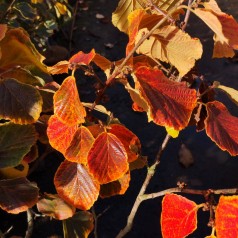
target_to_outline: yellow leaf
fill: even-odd
[[[42,0],[31,0],[31,1],[33,4],[42,3],[44,1]]]
[[[179,130],[175,130],[174,128],[169,127],[165,127],[166,130],[169,135],[173,138],[177,138],[179,134]]]
[[[66,15],[67,13],[67,8],[64,4],[57,2],[55,5],[56,8],[61,15]]]
[[[18,166],[9,168],[4,168],[0,169],[0,178],[3,179],[11,179],[23,177],[26,177],[28,173],[29,167],[28,163],[24,161],[22,161]]]
[[[137,53],[147,55],[153,59],[157,59],[171,64],[177,68],[181,77],[188,73],[190,69],[194,67],[195,61],[201,58],[202,52],[202,45],[199,39],[192,38],[186,33],[174,26],[165,26],[160,29],[155,30],[153,34],[151,35],[149,39],[145,40],[139,48],[138,47]],[[136,40],[136,44],[142,36],[148,32],[148,29],[144,28],[139,31]]]
[[[238,105],[238,91],[232,88],[226,86],[220,85],[219,84],[218,89],[221,89],[223,91],[229,96],[232,101]]]

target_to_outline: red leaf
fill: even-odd
[[[231,238],[238,237],[238,231],[237,227],[238,221],[238,205],[237,207],[238,201],[238,197],[237,195],[235,196],[221,196],[219,200],[218,206],[217,206],[215,215],[216,221],[216,229],[217,237],[223,238]]]
[[[96,54],[94,49],[93,49],[87,54],[86,54],[81,51],[80,51],[76,54],[71,57],[69,61],[72,64],[89,65],[91,61],[92,61]]]
[[[39,190],[35,183],[33,183],[29,181],[25,178],[15,178],[17,179],[13,179],[1,180],[0,183],[0,206],[1,208],[9,213],[17,214],[21,212],[25,211],[35,205],[38,199],[38,190]]]
[[[65,201],[74,206],[78,208],[83,210],[87,210],[91,208],[91,207],[97,199],[99,194],[99,189],[100,187],[98,183],[92,176],[88,171],[87,167],[83,165],[75,163],[70,162],[65,160],[59,167],[55,175],[54,182],[57,191],[60,197],[62,197]]]
[[[238,155],[238,118],[231,115],[225,106],[221,103],[217,101],[213,101],[206,104],[207,112],[208,115],[206,120],[205,121],[205,126],[207,135],[223,150],[227,150],[232,156],[234,156]]]
[[[170,127],[176,130],[181,130],[187,126],[193,110],[195,107],[197,102],[196,97],[196,91],[192,89],[187,88],[185,84],[172,81],[167,78],[163,73],[163,72],[157,69],[151,69],[147,67],[142,66],[137,69],[135,73],[139,83],[137,86],[141,92],[141,96],[147,101],[149,108],[147,112],[148,118],[149,121],[153,120],[157,124],[168,127]]]
[[[70,125],[73,125],[82,123],[85,121],[84,118],[86,116],[86,112],[85,109],[80,101],[76,84],[74,76],[70,76],[65,79],[60,88],[54,95],[54,110],[55,114],[61,121]]]
[[[94,137],[94,138],[98,138],[96,137],[103,132],[104,132],[104,130],[103,126],[102,126],[99,124],[94,124],[87,127],[88,130],[89,128],[89,130],[92,134]]]
[[[54,115],[52,116],[51,116],[48,122],[47,134],[48,136],[50,145],[57,150],[64,154],[69,146],[73,138],[74,134],[77,130],[78,126],[76,125],[69,126],[69,125],[63,123]]]
[[[70,145],[67,149],[65,153],[65,158],[70,161],[73,162],[75,162],[83,164],[87,164],[87,159],[88,153],[94,141],[94,138],[90,131],[85,127],[83,126],[81,126],[75,133]]]
[[[130,179],[130,175],[129,170],[123,177],[115,181],[111,182],[110,183],[101,185],[100,192],[100,197],[103,198],[110,197],[116,195],[123,195],[125,193],[129,186]]]
[[[37,204],[37,207],[38,211],[46,215],[54,218],[60,220],[64,220],[73,216],[75,212],[76,209],[68,204],[63,200],[56,194],[55,195],[51,194],[44,194],[44,197],[39,200]]]
[[[128,156],[128,162],[132,162],[136,160],[138,157],[138,153],[140,152],[141,146],[140,142],[137,136],[124,126],[118,124],[114,124],[109,126],[111,127],[110,132],[111,133],[117,136],[117,138],[121,141],[125,148]]]
[[[109,183],[118,179],[122,177],[128,170],[127,154],[125,149],[121,141],[114,135],[110,133],[104,132],[98,136],[95,141],[89,153],[88,158],[88,162],[89,170],[99,182],[101,184]]]
[[[161,223],[163,238],[183,238],[195,231],[197,227],[197,204],[190,200],[186,198],[179,195],[173,194],[168,194],[164,196],[162,203]]]

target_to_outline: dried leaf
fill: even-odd
[[[59,74],[68,73],[69,61],[63,60],[65,61],[61,61],[59,62],[55,65],[48,67],[47,68],[48,72],[53,75],[55,74]]]
[[[197,204],[190,200],[186,198],[179,195],[173,194],[169,194],[165,195],[162,202],[161,225],[163,238],[181,238],[185,237],[194,232],[197,228]]]
[[[65,160],[59,167],[55,175],[54,182],[57,192],[61,198],[62,198],[67,202],[72,205],[82,210],[87,210],[91,208],[94,203],[97,199],[99,194],[99,189],[100,187],[98,183],[89,172],[87,167],[83,165],[75,163],[70,162]]]
[[[116,180],[120,178],[127,172],[129,168],[127,160],[127,154],[125,149],[121,141],[114,135],[110,133],[102,132],[96,139],[89,153],[88,158],[88,165],[90,173],[92,173],[94,177],[98,180],[100,184],[108,183]]]
[[[213,101],[206,104],[207,113],[208,115],[206,120],[205,121],[205,126],[207,135],[218,145],[220,149],[225,150],[226,150],[233,156],[234,156],[238,155],[238,128],[237,126],[238,122],[238,118],[231,115],[227,109],[222,103],[217,101]]]
[[[216,88],[220,89],[226,93],[232,101],[238,105],[238,91],[233,88],[221,85],[220,85]]]
[[[69,125],[81,124],[85,121],[84,117],[86,116],[86,112],[79,98],[78,92],[75,80],[76,79],[72,76],[68,76],[63,82],[61,86],[58,91],[54,94],[54,112],[57,117],[63,122]]]

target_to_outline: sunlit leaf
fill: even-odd
[[[88,153],[94,141],[94,138],[90,131],[85,127],[84,126],[80,126],[75,133],[73,138],[70,144],[65,153],[65,158],[70,161],[73,162],[81,163],[82,164],[87,164],[87,159]]]
[[[210,0],[206,2],[203,2],[202,4],[205,8],[206,9],[212,10],[213,12],[220,13],[222,12],[217,3],[215,0]]]
[[[100,68],[104,71],[107,76],[109,75],[109,72],[112,65],[112,62],[103,56],[99,54],[95,54],[94,59],[93,57],[93,62]]]
[[[26,177],[28,173],[29,167],[28,163],[24,161],[23,161],[18,165],[14,167],[8,168],[6,168],[0,169],[0,179],[11,179],[23,177]]]
[[[181,76],[183,76],[191,70],[195,66],[195,61],[201,58],[202,52],[202,45],[199,39],[191,38],[188,34],[184,32],[180,29],[174,26],[165,26],[161,28],[156,30],[155,30],[151,36],[141,44],[139,48],[138,47],[137,52],[148,56],[152,58],[160,60],[171,64],[177,68]],[[144,28],[139,31],[137,36],[136,43],[140,40],[142,36],[148,32],[148,29]]]
[[[17,166],[23,158],[30,150],[33,144],[35,144],[35,143],[37,139],[37,135],[35,131],[34,126],[30,125],[21,125],[9,123],[5,123],[0,125],[0,168],[11,167]]]
[[[23,68],[17,67],[10,70],[6,71],[1,74],[1,77],[7,79],[7,78],[11,78],[15,79],[20,82],[23,83],[28,84],[34,86],[44,86],[45,83],[43,79],[39,77],[34,76],[29,70]]]
[[[127,160],[128,160],[126,151],[121,141],[114,135],[110,133],[102,132],[96,139],[92,147],[89,152],[88,159],[88,164],[89,170],[98,181],[102,184],[108,183],[116,180],[122,177],[128,170],[128,164]]]
[[[137,136],[123,125],[115,124],[110,125],[111,129],[110,128],[110,133],[114,134],[122,143],[123,144],[128,156],[128,162],[132,162],[136,160],[141,149],[141,145],[139,140]]]
[[[68,76],[63,82],[60,88],[54,95],[54,111],[56,116],[65,123],[71,125],[79,124],[84,122],[85,121],[84,117],[86,116],[86,112],[79,98],[78,92],[75,80],[76,79],[72,76]]]
[[[206,5],[204,6],[208,8],[206,9],[202,9],[198,8],[193,11],[198,17],[202,20],[213,30],[215,34],[214,39],[214,46],[213,57],[219,57],[217,58],[228,57],[233,57],[234,55],[234,51],[232,50],[237,50],[238,48],[238,34],[237,36],[238,28],[238,24],[234,18],[233,17],[222,12],[220,10],[220,13],[216,7],[216,11],[211,10],[211,5]]]
[[[14,79],[0,79],[0,100],[1,104],[0,111],[0,117],[5,119],[9,119],[13,122],[19,124],[27,124],[34,123],[39,117],[42,110],[42,106],[43,102],[41,97],[37,89],[30,85],[25,84],[21,83]]]
[[[173,194],[168,194],[166,195],[165,195],[162,202],[161,225],[162,232],[163,238],[183,238],[187,236],[193,232],[197,229],[197,204],[190,200],[186,198],[179,195]]]
[[[44,76],[49,78],[46,67],[42,62],[44,58],[36,49],[32,43],[27,33],[21,28],[17,28],[15,29],[11,29],[7,31],[5,36],[0,43],[2,53],[2,57],[0,60],[0,69],[6,69],[12,68],[16,66],[20,66],[35,73],[33,74],[39,76],[45,75]]]
[[[208,115],[206,120],[205,121],[205,126],[207,135],[223,150],[227,150],[232,156],[238,155],[238,118],[231,115],[226,107],[222,103],[217,101],[215,101],[207,103],[206,107]]]
[[[64,238],[87,238],[89,234],[90,234],[94,227],[93,221],[94,222],[93,216],[90,212],[84,211],[78,211],[73,217],[63,221],[63,226]]]
[[[63,200],[56,194],[44,194],[44,195],[37,203],[37,207],[38,211],[45,215],[52,217],[59,220],[64,220],[73,216],[76,210],[75,207],[72,206],[68,204]]]
[[[59,74],[68,73],[69,61],[63,60],[65,61],[61,61],[59,62],[55,65],[47,67],[48,72],[53,75],[55,74]]]
[[[86,210],[90,209],[98,197],[100,187],[98,183],[92,176],[84,165],[79,164],[70,162],[66,160],[60,165],[55,175],[54,182],[57,192],[61,198],[62,198],[67,202],[72,205],[82,210]]]
[[[222,90],[223,91],[230,97],[232,101],[238,105],[238,91],[233,88],[221,85],[220,84],[217,88]]]
[[[170,127],[165,127],[167,132],[171,137],[176,138],[177,138],[179,134],[179,130],[176,130]]]
[[[69,146],[73,138],[74,134],[77,130],[78,126],[77,125],[73,125],[71,126],[63,123],[57,118],[58,117],[54,115],[52,116],[51,116],[48,122],[47,133],[49,140],[50,145],[57,150],[64,154]]]
[[[66,15],[67,13],[67,9],[66,5],[63,4],[59,2],[56,2],[55,5],[56,9],[58,10],[61,15]]]
[[[87,129],[90,131],[94,138],[97,138],[99,135],[100,134],[103,132],[104,132],[104,127],[102,125],[98,124],[95,124],[87,126]]]
[[[84,52],[80,51],[74,55],[69,59],[69,63],[72,65],[78,64],[81,65],[89,65],[91,61],[92,61],[96,54],[94,49],[92,49],[91,52],[87,53],[82,53]]]
[[[219,200],[218,206],[217,206],[215,214],[216,228],[216,233],[218,238],[224,238],[222,237],[231,238],[238,237],[237,220],[238,222],[238,196],[236,195],[234,196],[221,196]]]
[[[100,197],[103,198],[110,197],[116,195],[123,195],[125,193],[129,186],[130,178],[130,174],[128,171],[123,177],[115,181],[105,184],[101,185],[100,190]]]
[[[192,112],[196,105],[197,100],[196,97],[196,91],[192,89],[187,88],[184,83],[175,82],[170,80],[159,70],[155,69],[151,69],[147,67],[139,67],[135,73],[138,81],[137,89],[141,92],[141,96],[147,101],[149,108],[147,112],[148,118],[149,121],[153,120],[157,124],[168,127],[173,128],[176,130],[180,130],[186,127],[189,121]]]
[[[21,212],[25,211],[35,205],[38,199],[38,190],[39,190],[35,183],[29,181],[25,178],[15,178],[17,179],[0,180],[0,206],[1,208],[9,213],[17,214]]]

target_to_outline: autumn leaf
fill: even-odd
[[[136,169],[141,169],[147,165],[148,165],[148,160],[147,156],[143,156],[139,155],[137,159],[134,161],[129,163],[129,170],[132,171]]]
[[[92,61],[96,54],[94,49],[92,49],[91,52],[87,53],[85,53],[81,51],[80,51],[76,54],[72,56],[69,60],[69,62],[71,65],[72,68],[73,66],[74,65],[78,65],[76,64],[83,65],[89,65],[91,61]]]
[[[65,61],[61,61],[56,64],[52,66],[47,67],[48,72],[53,75],[58,74],[68,73],[69,61],[63,60]]]
[[[199,39],[192,38],[186,33],[174,26],[165,26],[161,28],[156,30],[155,30],[151,36],[140,45],[136,52],[140,54],[143,54],[155,59],[163,61],[171,64],[177,68],[181,77],[190,71],[195,65],[195,61],[201,58],[202,52],[202,45]],[[138,32],[135,44],[141,39],[141,37],[148,32],[148,29],[144,28]]]
[[[147,112],[148,119],[149,121],[153,120],[157,124],[163,126],[172,128],[176,130],[181,130],[187,126],[193,110],[195,107],[197,102],[196,95],[196,91],[192,89],[187,88],[184,83],[175,82],[168,79],[163,73],[163,72],[157,69],[151,69],[147,67],[142,66],[137,69],[135,73],[138,82],[137,87],[142,97],[147,101],[149,108]]]
[[[97,53],[96,53],[93,59],[93,61],[98,67],[104,71],[107,76],[109,76],[111,67],[112,67],[113,63],[109,60],[103,56]]]
[[[17,124],[27,124],[34,123],[39,117],[42,110],[42,106],[43,102],[40,94],[37,89],[30,85],[25,84],[18,81],[14,79],[0,79],[0,99],[1,103],[0,112],[0,118],[10,120]]]
[[[69,125],[62,122],[57,118],[58,117],[54,115],[52,116],[51,116],[48,122],[47,133],[49,140],[50,145],[57,150],[64,154],[69,146],[73,138],[74,134],[77,130],[78,126],[76,125]]]
[[[29,166],[28,163],[23,160],[21,163],[14,167],[6,168],[4,168],[0,169],[0,179],[11,179],[25,177],[27,176],[29,170]]]
[[[126,151],[121,141],[114,135],[110,133],[104,132],[96,138],[92,147],[89,152],[88,157],[88,164],[89,170],[98,181],[101,185],[102,184],[108,183],[116,180],[120,178],[127,172],[129,168],[127,159],[128,160]]]
[[[232,101],[238,105],[238,91],[233,88],[222,85],[219,85],[217,88],[225,92],[229,97]]]
[[[25,211],[35,205],[38,199],[39,191],[39,190],[35,183],[29,181],[25,178],[18,178],[14,179],[0,180],[0,206],[1,208],[9,213],[16,214]]]
[[[214,46],[213,57],[218,58],[229,57],[233,57],[234,55],[234,50],[238,50],[238,34],[237,36],[238,28],[238,24],[235,19],[231,16],[227,14],[220,11],[221,10],[214,5],[213,6],[205,3],[205,8],[198,8],[192,11],[202,20],[203,20],[206,25],[215,33],[214,38]],[[213,3],[214,4],[214,0]]]
[[[87,167],[83,165],[75,163],[70,162],[66,160],[62,162],[57,171],[54,178],[54,183],[58,194],[62,198],[68,203],[82,210],[87,210],[91,208],[94,203],[97,199],[99,194],[99,189],[100,187],[98,183],[89,172]]]
[[[29,164],[30,163],[31,163],[37,159],[39,155],[38,152],[38,147],[35,143],[31,148],[29,152],[24,156],[23,161]]]
[[[37,139],[37,135],[33,125],[21,125],[10,123],[5,123],[0,125],[0,168],[13,167],[18,165],[24,157],[31,149],[32,145],[35,144],[35,143]]]
[[[215,214],[215,218],[216,224],[215,229],[216,227],[216,233],[218,238],[226,237],[227,238],[231,238],[238,237],[237,221],[238,219],[238,205],[237,207],[238,201],[238,195],[233,195],[235,196],[221,196],[218,203]]]
[[[102,184],[100,188],[100,197],[103,198],[110,197],[116,195],[122,195],[125,193],[129,186],[130,179],[130,175],[129,171],[119,179],[115,181],[106,184]]]
[[[78,211],[73,217],[63,221],[63,226],[64,238],[87,238],[89,234],[90,234],[94,227],[94,220],[93,216],[90,212],[86,211]]]
[[[73,139],[72,139],[70,144],[65,153],[65,158],[70,161],[73,162],[81,163],[82,164],[87,164],[87,159],[88,153],[94,141],[94,138],[90,131],[85,127],[84,126],[80,126],[75,133]]]
[[[197,228],[197,204],[190,200],[186,198],[179,195],[173,194],[169,194],[165,195],[162,202],[161,225],[162,232],[163,238],[183,238],[194,232]]]
[[[139,151],[140,153],[141,146],[140,142],[137,136],[123,125],[116,124],[112,124],[111,126],[110,124],[110,133],[114,134],[122,143],[123,144],[128,156],[128,162],[132,162],[136,160],[138,156]]]
[[[104,133],[104,127],[102,125],[98,124],[93,124],[88,126],[87,125],[87,129],[90,131],[94,138],[97,138],[103,131]]]
[[[37,202],[37,208],[39,212],[43,214],[54,218],[58,220],[64,220],[73,216],[76,210],[75,207],[72,206],[68,204],[63,200],[56,194],[44,194],[42,198]]]
[[[207,113],[208,115],[206,120],[205,121],[205,127],[207,135],[219,146],[219,148],[223,150],[227,150],[232,156],[234,156],[238,155],[238,128],[237,126],[238,122],[238,118],[231,115],[227,109],[222,103],[217,101],[213,101],[206,104]]]
[[[86,112],[79,98],[78,92],[75,80],[76,79],[72,76],[68,76],[63,82],[61,86],[58,91],[54,94],[54,112],[57,117],[63,122],[69,125],[81,124],[85,121],[84,117],[86,116]]]
[[[0,24],[0,41],[4,38],[7,31],[7,25],[5,24]]]

